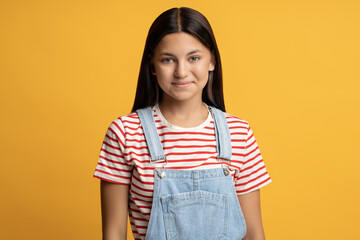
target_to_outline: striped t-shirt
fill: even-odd
[[[134,112],[125,116],[119,117],[110,124],[103,142],[94,177],[114,183],[130,185],[129,198],[129,216],[133,233],[135,239],[145,239],[146,232],[151,210],[154,182],[154,167],[149,164],[150,158],[138,115]],[[200,126],[189,128],[184,128],[173,125],[166,120],[161,113],[157,103],[152,109],[158,133],[168,162],[165,168],[172,169],[195,170],[217,168],[221,167],[217,159],[216,142],[212,115],[209,111],[207,119]],[[246,121],[225,112],[226,119],[230,131],[232,150],[231,164],[229,168],[234,181],[236,191],[238,195],[246,194],[270,183],[271,181],[266,169],[259,149],[251,129]],[[221,162],[226,164],[226,160]]]

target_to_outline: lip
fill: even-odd
[[[175,85],[176,87],[183,88],[189,86],[193,83],[191,82],[176,82],[171,84]]]

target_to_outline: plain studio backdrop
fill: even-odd
[[[267,240],[328,239],[360,239],[359,224],[360,209],[359,178],[360,156],[359,152],[360,94],[360,2],[356,0],[326,0],[192,1],[37,1],[4,1],[0,2],[0,47],[1,151],[2,155],[0,180],[1,188],[0,201],[1,239],[101,239],[101,226],[99,180],[92,177],[106,130],[113,119],[129,113],[133,102],[140,62],[148,29],[155,18],[162,12],[173,7],[187,6],[199,10],[208,18],[212,26],[219,46],[223,64],[225,101],[228,112],[248,121],[256,137],[266,165],[273,182],[261,190],[263,221]]]

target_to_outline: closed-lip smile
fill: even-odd
[[[188,82],[175,82],[171,83],[178,87],[184,87],[188,86],[193,82],[190,81]]]

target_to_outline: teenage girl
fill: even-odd
[[[252,132],[247,122],[225,112],[223,94],[221,61],[217,45],[210,24],[202,14],[190,8],[173,8],[162,13],[153,23],[148,34],[142,59],[134,105],[130,114],[118,118],[111,123],[105,137],[94,176],[101,179],[101,199],[103,240],[127,239],[127,217],[129,213],[132,230],[135,239],[152,239],[156,240],[175,239],[265,239],[261,220],[260,201],[260,188],[271,182]]]

